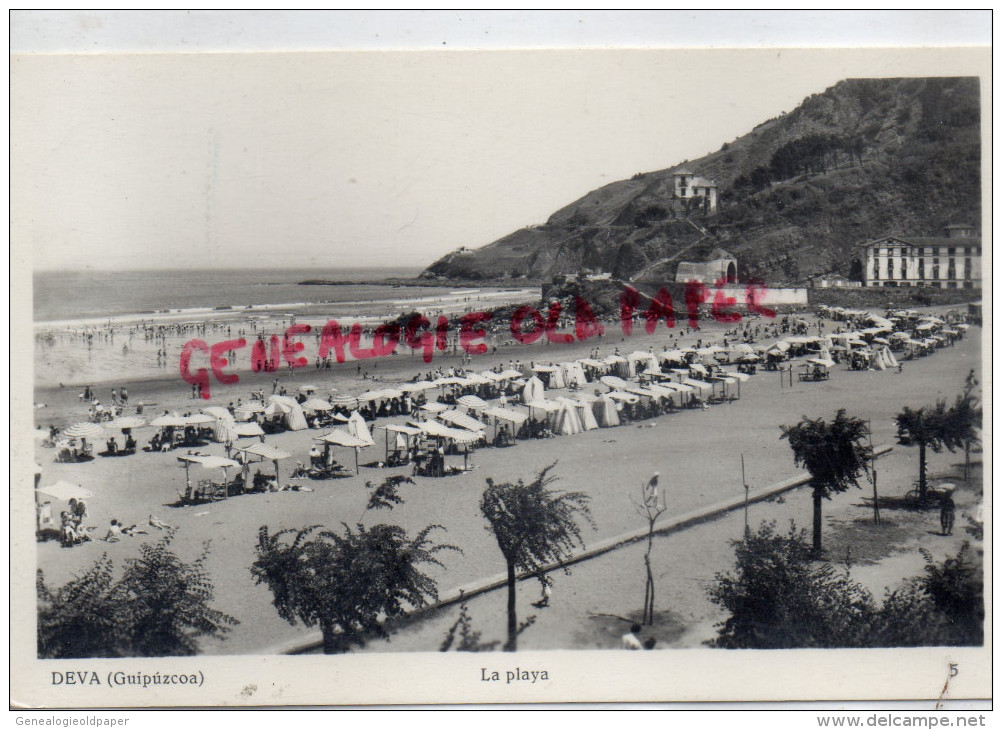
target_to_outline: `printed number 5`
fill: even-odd
[[[956,677],[959,673],[958,664],[954,663],[949,663],[949,677]]]

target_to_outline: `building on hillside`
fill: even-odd
[[[677,265],[675,281],[680,282],[699,281],[705,284],[712,285],[721,280],[730,283],[737,282],[737,259],[731,254],[720,248],[716,248],[709,254],[704,262],[681,262]]]
[[[864,285],[868,287],[893,287],[910,286],[958,289],[973,289],[982,287],[982,239],[970,225],[950,225],[943,230],[944,236],[935,237],[913,236],[888,236],[858,244],[862,254]]]
[[[685,168],[673,173],[674,181],[674,197],[684,200],[708,199],[708,212],[715,212],[717,208],[717,185],[713,181],[699,176]]]
[[[851,280],[838,274],[829,273],[812,276],[807,279],[808,286],[815,288],[857,288],[862,286],[862,282]]]

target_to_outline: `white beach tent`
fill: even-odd
[[[657,356],[650,352],[634,351],[627,356],[631,367],[631,374],[649,371],[659,371],[660,368]]]
[[[522,391],[522,401],[527,404],[536,401],[542,400],[546,397],[544,395],[545,387],[541,380],[533,375],[526,383]]]
[[[582,387],[586,386],[587,380],[582,367],[578,362],[566,362],[560,364],[560,366],[565,383],[569,386],[572,384]]]
[[[358,411],[353,411],[350,416],[346,427],[348,432],[370,446],[375,444],[367,425],[364,419]]]
[[[308,427],[301,405],[294,399],[288,396],[272,395],[269,398],[269,403],[265,411],[266,415],[282,414],[284,423],[289,430],[294,431],[302,430]]]
[[[592,403],[582,400],[573,401],[583,430],[594,430],[599,428],[597,421],[592,410]]]
[[[613,400],[606,395],[601,395],[592,405],[592,410],[599,427],[605,428],[614,427],[620,425],[620,421],[617,409]]]
[[[215,419],[213,425],[214,433],[213,437],[215,441],[223,443],[235,440],[232,436],[232,432],[235,426],[235,420],[233,416],[226,408],[215,406],[202,408],[203,413],[210,416]]]
[[[552,429],[555,434],[566,435],[572,435],[580,433],[584,430],[578,415],[576,404],[568,399],[561,399],[560,410],[556,412],[552,420]]]
[[[554,367],[550,373],[549,386],[552,389],[562,389],[567,387],[559,367]]]

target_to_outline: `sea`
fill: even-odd
[[[415,277],[421,270],[417,268],[347,268],[329,269],[298,269],[270,270],[253,269],[106,271],[36,271],[33,277],[34,291],[33,314],[36,323],[187,312],[198,313],[225,307],[249,307],[336,303],[381,299],[393,293],[387,285],[377,283],[385,279]],[[297,283],[309,279],[372,283],[335,286],[301,286]]]
[[[417,310],[430,317],[485,310],[505,305],[539,300],[539,287],[470,287],[397,285],[387,280],[413,278],[421,271],[417,268],[387,268],[170,271],[51,271],[34,273],[33,309],[35,337],[34,379],[36,387],[44,387],[157,379],[175,373],[181,346],[196,333],[211,341],[227,339],[232,332],[244,336],[282,334],[292,321],[321,329],[329,319],[373,325]],[[151,337],[141,325],[166,325],[160,337]],[[306,280],[341,282],[337,285],[299,285]],[[237,372],[250,368],[249,356],[233,366]]]

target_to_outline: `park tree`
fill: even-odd
[[[918,486],[920,503],[926,503],[928,486],[927,471],[927,450],[930,449],[939,454],[945,446],[952,452],[958,444],[952,422],[953,418],[948,411],[945,400],[939,400],[933,405],[913,409],[907,406],[895,417],[899,444],[906,446],[919,446],[919,475]]]
[[[980,399],[975,393],[979,383],[975,376],[975,371],[971,370],[965,379],[964,389],[949,412],[950,425],[948,430],[950,440],[963,445],[965,455],[964,476],[965,481],[970,481],[971,465],[970,455],[972,448],[980,443],[980,430],[983,412]]]
[[[433,531],[446,528],[430,524],[411,539],[401,527],[383,524],[368,528],[359,523],[354,529],[342,523],[342,530],[337,532],[313,526],[297,530],[288,529],[271,534],[266,526],[260,527],[255,560],[250,570],[258,584],[264,583],[272,591],[274,604],[280,616],[294,626],[298,620],[308,627],[319,626],[323,637],[323,651],[327,654],[347,652],[353,645],[364,646],[367,635],[388,636],[384,626],[385,621],[404,616],[409,610],[427,606],[438,598],[436,582],[422,570],[427,565],[442,565],[435,555],[444,550],[459,550],[455,546],[435,543],[428,537]]]
[[[647,520],[648,526],[647,544],[644,559],[646,573],[643,615],[641,623],[647,626],[653,625],[655,587],[651,559],[654,531],[657,520],[667,511],[666,500],[658,485],[660,474],[657,471],[647,483],[641,485],[641,501],[632,500],[635,509],[641,516]]]
[[[959,553],[936,563],[928,551],[920,550],[926,563],[924,572],[885,594],[883,604],[878,606],[869,590],[850,578],[849,567],[840,571],[829,563],[817,563],[803,533],[792,525],[787,536],[777,533],[772,523],[764,523],[756,533],[746,533],[744,540],[734,542],[736,563],[732,571],[718,574],[708,592],[710,601],[727,611],[727,618],[717,625],[717,636],[709,644],[723,648],[826,648],[952,646],[976,646],[984,643],[983,568],[965,542]]]
[[[463,599],[460,605],[460,613],[456,620],[447,631],[438,651],[447,652],[454,647],[457,652],[487,652],[494,651],[501,642],[497,641],[486,642],[482,640],[482,632],[474,630],[469,611],[468,603]]]
[[[718,573],[708,592],[711,602],[728,611],[728,617],[717,626],[718,633],[711,645],[722,648],[754,648],[758,649],[851,647],[864,645],[875,608],[870,593],[850,579],[848,570],[838,570],[829,563],[818,563],[812,560],[814,553],[803,532],[791,524],[788,535],[777,533],[773,523],[763,523],[757,532],[747,532],[742,540],[734,542],[736,562],[733,572]]]
[[[866,467],[872,455],[871,447],[863,443],[869,432],[866,421],[848,416],[843,408],[830,423],[821,418],[811,419],[804,416],[799,424],[792,426],[783,426],[781,438],[788,439],[794,454],[795,465],[805,467],[810,474],[813,505],[813,549],[816,555],[821,555],[822,499],[830,499],[833,494],[845,492],[850,486],[859,487],[858,478],[868,474]]]
[[[504,647],[506,651],[516,651],[519,629],[516,607],[516,584],[518,571],[529,575],[538,574],[550,563],[563,564],[576,546],[584,547],[580,519],[595,527],[588,505],[590,497],[582,492],[562,492],[548,488],[557,478],[550,475],[555,463],[540,471],[532,482],[494,483],[489,477],[479,508],[488,523],[487,529],[494,535],[507,567],[507,641]]]
[[[173,529],[159,541],[141,545],[139,557],[128,559],[122,578],[115,582],[112,562],[105,555],[80,577],[55,590],[49,589],[40,570],[37,579],[39,608],[38,638],[39,656],[51,658],[129,656],[166,656],[195,655],[198,650],[197,638],[204,636],[222,638],[238,620],[210,606],[214,596],[214,586],[205,568],[210,543],[205,543],[200,556],[190,563],[183,561],[170,548],[175,533]]]
[[[118,599],[111,561],[105,553],[89,570],[55,590],[46,585],[43,571],[37,570],[36,584],[38,603],[38,621],[37,634],[38,656],[42,658],[103,658],[128,656],[130,652],[123,629],[127,623],[126,606]]]
[[[127,560],[124,574],[119,586],[129,607],[128,633],[134,649],[139,656],[195,655],[198,649],[195,639],[200,636],[221,636],[229,631],[229,627],[238,623],[234,618],[209,606],[215,590],[204,565],[209,555],[209,542],[204,543],[201,554],[191,563],[184,562],[169,548],[176,532],[172,530],[158,542],[141,544],[139,557]]]

